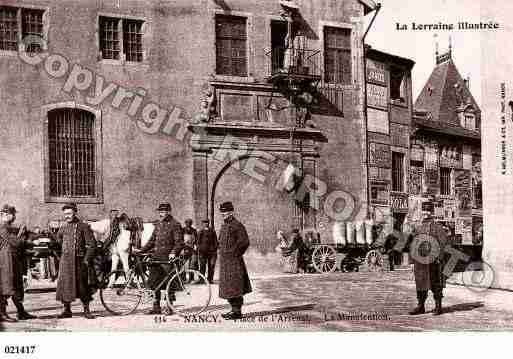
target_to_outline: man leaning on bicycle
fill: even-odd
[[[155,229],[149,241],[140,250],[134,249],[134,253],[145,253],[152,250],[152,257],[157,260],[165,261],[174,258],[179,255],[184,245],[183,230],[181,225],[171,214],[171,205],[168,203],[161,203],[157,209],[160,218],[159,222],[155,225]],[[154,290],[154,299],[153,308],[146,313],[153,315],[162,313],[160,302],[161,298],[160,291],[155,289],[160,282],[165,279],[169,271],[169,264],[159,264],[150,266],[149,287]],[[174,300],[172,297],[170,301]]]

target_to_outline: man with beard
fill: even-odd
[[[162,203],[157,209],[161,220],[156,224],[152,235],[148,242],[139,250],[133,248],[133,253],[144,253],[153,250],[152,259],[159,261],[166,261],[174,258],[179,255],[184,245],[184,237],[182,228],[180,223],[173,218],[171,214],[171,205],[168,203]],[[161,300],[161,293],[160,289],[156,290],[157,287],[167,275],[170,266],[166,264],[150,265],[149,285],[154,291],[154,299],[153,308],[145,314],[153,315],[162,313],[160,302]],[[169,301],[173,301],[172,297]]]
[[[6,310],[8,296],[11,296],[13,302],[17,309],[17,316],[18,320],[34,319],[36,317],[26,312],[23,305],[24,295],[23,275],[27,270],[26,251],[30,246],[25,228],[21,229],[13,226],[16,216],[16,210],[14,206],[4,205],[0,211],[1,218],[0,231],[0,291],[3,296],[0,305],[0,320],[11,322],[15,320],[7,315]]]
[[[78,210],[76,204],[71,203],[63,206],[62,209],[66,223],[62,226],[57,234],[57,244],[62,247],[62,252],[59,269],[56,299],[64,304],[64,310],[59,318],[72,318],[71,304],[75,299],[80,299],[83,305],[85,318],[90,319],[94,318],[90,311],[89,303],[93,300],[92,296],[96,288],[97,280],[94,270],[93,262],[96,249],[96,243],[92,231],[88,225],[77,218],[77,214]]]
[[[223,217],[224,221],[219,234],[219,252],[220,268],[219,291],[219,297],[228,300],[232,308],[231,311],[221,315],[225,319],[238,319],[242,318],[242,314],[241,310],[243,303],[243,295],[251,292],[252,290],[249,278],[243,257],[250,243],[245,227],[237,220],[233,217],[234,209],[232,202],[223,202],[220,207],[220,211]]]

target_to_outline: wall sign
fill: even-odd
[[[472,212],[472,201],[471,192],[470,188],[456,188],[455,190],[457,201],[458,216],[461,217],[467,216],[471,216]]]
[[[373,180],[378,180],[382,182],[390,182],[391,180],[391,170],[387,168],[384,168],[369,166],[369,178]]]
[[[448,145],[446,146],[440,146],[440,166],[445,167],[462,167],[462,151],[461,146]]]
[[[415,166],[410,166],[410,172],[409,189],[409,193],[413,195],[419,195],[423,192],[422,185],[422,180],[424,171],[423,167]]]
[[[407,194],[399,193],[391,193],[390,196],[390,205],[393,211],[398,212],[407,212],[408,210],[408,196]]]
[[[409,143],[409,126],[394,123],[390,123],[390,131],[391,141],[392,145],[404,147],[408,147]]]
[[[368,111],[368,121],[367,126],[368,126],[367,130],[371,132],[376,132],[385,134],[389,134],[389,123],[388,112],[369,108]]]
[[[371,202],[372,204],[381,205],[388,205],[389,197],[388,184],[384,182],[376,182],[372,181],[370,184]]]
[[[455,188],[462,187],[470,188],[471,184],[471,171],[467,170],[455,170],[454,172]]]
[[[387,144],[370,143],[369,147],[370,147],[369,155],[370,165],[378,166],[379,167],[390,168],[391,164],[391,153],[390,148]]]
[[[367,81],[373,82],[379,84],[383,86],[387,86],[387,74],[386,76],[387,71],[385,69],[385,64],[368,59],[367,60]]]
[[[462,244],[472,245],[472,217],[465,218],[461,218],[461,217],[456,219],[455,228],[455,234],[463,236],[462,237],[461,245]]]
[[[410,155],[410,160],[415,161],[424,161],[424,151],[421,147],[415,146],[411,148]]]
[[[367,102],[368,106],[379,107],[384,109],[388,109],[388,94],[387,87],[377,85],[373,84],[368,84],[367,89]]]

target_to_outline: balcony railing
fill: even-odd
[[[291,77],[301,80],[309,80],[313,81],[321,79],[321,58],[319,50],[300,49],[290,48],[276,47],[266,53],[266,55],[269,59],[269,68],[270,80],[271,82],[278,78]]]

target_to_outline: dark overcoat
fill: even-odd
[[[250,244],[248,236],[245,227],[233,217],[226,218],[221,228],[219,236],[219,262],[220,264],[219,297],[226,299],[235,298],[239,297],[251,292],[252,289],[243,256]]]
[[[65,302],[72,302],[79,297],[84,302],[88,302],[92,300],[92,295],[96,288],[96,276],[94,272],[93,261],[96,250],[96,242],[92,231],[88,225],[75,218],[71,223],[67,223],[61,227],[57,235],[57,242],[62,248],[62,253],[60,261],[56,297],[58,301]]]
[[[28,239],[28,232],[20,234],[20,228],[12,226],[6,226],[7,229],[10,234],[9,239],[9,244],[11,248],[13,267],[13,283],[15,292],[14,296],[16,300],[23,301],[24,297],[24,285],[23,276],[28,272],[28,255],[27,250],[34,247]]]
[[[198,239],[198,251],[200,255],[204,256],[208,256],[208,255],[217,253],[217,250],[219,245],[216,233],[213,229],[209,228],[207,229],[203,229],[199,232]]]
[[[14,271],[13,254],[13,250],[10,244],[12,237],[15,237],[8,229],[7,225],[3,224],[4,225],[0,225],[0,295],[5,296],[11,296],[15,294],[14,281]]]
[[[153,259],[164,261],[168,259],[169,256],[172,252],[175,256],[179,255],[184,246],[183,231],[181,224],[171,216],[167,216],[157,223],[153,232],[148,242],[141,249],[142,252],[153,250]],[[152,265],[150,269],[149,285],[153,289],[162,282],[170,268],[168,265]]]
[[[443,272],[445,261],[447,246],[449,245],[446,232],[442,226],[429,219],[416,228],[412,242],[410,245],[410,257],[414,265],[414,270],[415,282],[417,291],[440,290],[445,287],[446,278]],[[428,238],[437,242],[438,246],[430,244]],[[432,256],[432,260],[428,259]]]

